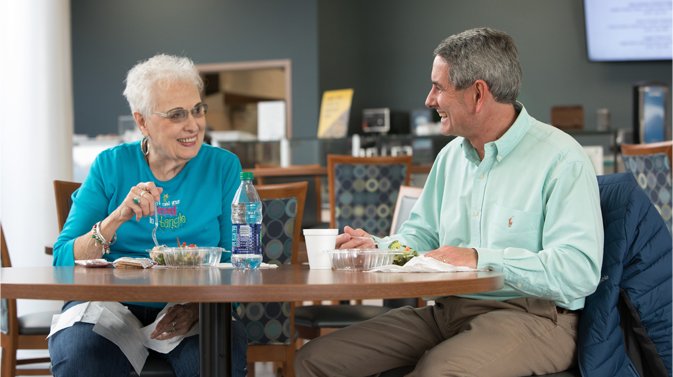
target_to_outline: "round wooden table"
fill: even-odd
[[[68,267],[22,267],[2,268],[0,274],[0,296],[4,298],[141,302],[200,302],[201,376],[229,376],[231,372],[230,348],[231,302],[265,302],[400,298],[430,296],[442,296],[492,291],[502,288],[504,279],[502,273],[488,272],[415,273],[380,273],[322,270],[311,270],[306,266],[287,266],[278,268],[249,271],[215,268],[181,269],[155,268],[143,270],[129,269]]]

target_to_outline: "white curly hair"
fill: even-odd
[[[126,84],[123,94],[126,98],[128,102],[132,113],[138,112],[146,116],[154,111],[154,91],[177,82],[186,82],[194,84],[201,93],[203,89],[203,82],[193,62],[188,58],[163,54],[159,54],[140,62],[130,69],[125,80]]]

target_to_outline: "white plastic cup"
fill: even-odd
[[[303,229],[303,233],[305,238],[309,264],[311,269],[331,269],[331,263],[328,251],[335,249],[336,244],[336,240],[338,233],[338,229]]]

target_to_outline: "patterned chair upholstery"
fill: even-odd
[[[673,220],[671,205],[673,191],[672,187],[671,152],[673,148],[673,142],[664,142],[662,143],[657,143],[633,145],[622,145],[622,156],[624,163],[625,169],[634,175],[639,185],[647,194],[653,204],[664,220],[670,233],[671,231]]]
[[[308,183],[304,182],[287,184],[261,185],[256,187],[263,204],[262,236],[263,252],[263,262],[271,264],[297,264],[297,250]],[[249,344],[248,351],[248,368],[250,375],[254,375],[254,361],[277,361],[283,363],[283,376],[292,376],[296,334],[294,323],[294,302],[263,302],[261,303],[240,303],[237,308],[237,312],[244,324],[247,332]],[[252,275],[256,271],[244,271],[243,273]]]
[[[400,186],[409,185],[411,169],[411,156],[379,157],[357,157],[338,155],[328,155],[328,176],[331,213],[331,227],[341,229],[346,225],[356,228],[362,228],[372,235],[385,236],[390,232],[393,212]]]

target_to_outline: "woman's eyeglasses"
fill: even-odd
[[[208,108],[207,104],[203,103],[199,103],[190,110],[182,108],[178,108],[172,109],[167,112],[156,112],[152,113],[158,115],[169,120],[174,123],[180,123],[187,120],[190,112],[194,118],[200,118],[204,116],[207,112]]]

